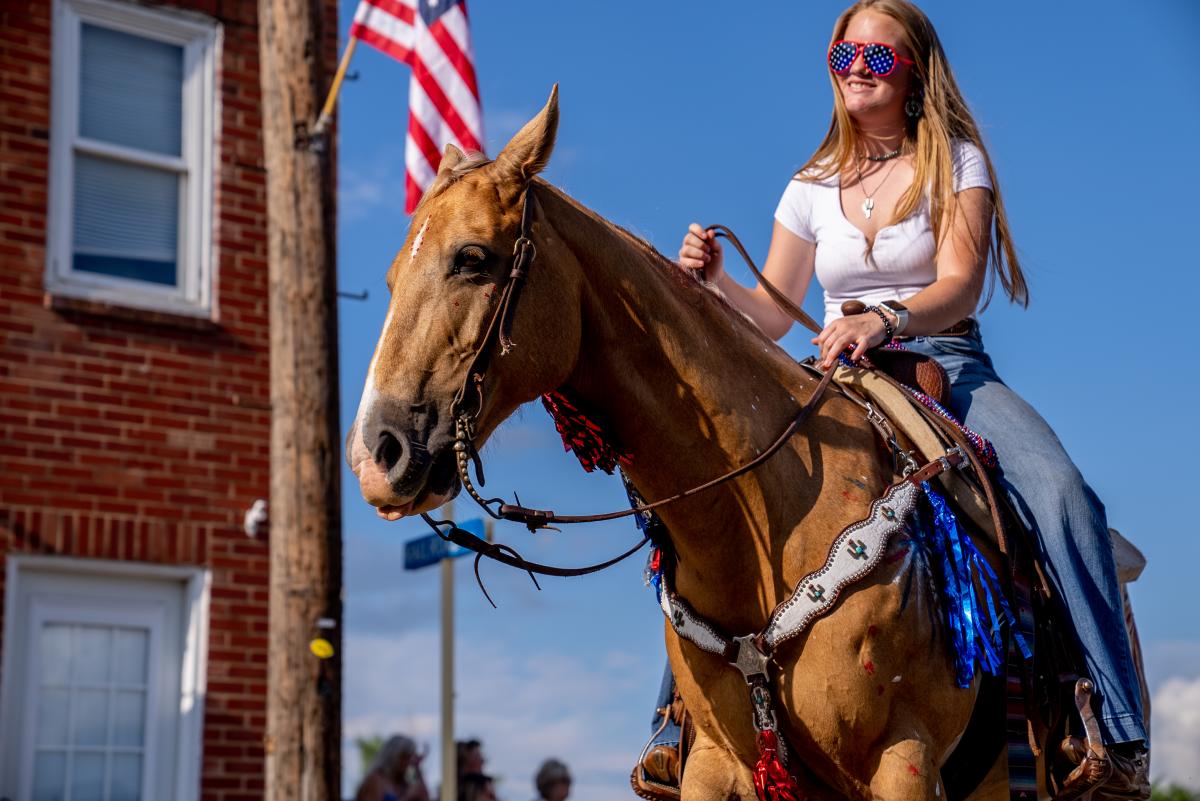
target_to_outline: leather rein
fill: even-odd
[[[484,406],[483,384],[492,355],[498,347],[502,356],[516,347],[511,337],[513,314],[537,252],[530,235],[535,204],[532,182],[524,191],[519,235],[514,245],[512,265],[493,314],[478,343],[463,382],[454,399],[451,409],[456,428],[454,448],[458,475],[465,490],[492,519],[521,523],[531,531],[566,524],[600,522],[642,514],[707,491],[753,470],[772,458],[795,434],[817,408],[835,370],[826,370],[809,398],[768,448],[751,460],[718,477],[661,500],[607,513],[584,515],[560,515],[551,510],[535,509],[493,498],[483,498],[471,480],[469,465],[473,464],[480,486],[485,485],[481,460],[474,444],[475,424]],[[449,520],[434,520],[427,512],[420,515],[442,538],[474,552],[476,578],[483,555],[529,573],[536,586],[535,574],[565,577],[585,575],[605,569],[632,555],[650,539],[649,534],[627,551],[605,562],[578,568],[564,568],[527,561],[508,545],[487,542]],[[787,315],[818,334],[821,329],[816,322],[785,296],[763,276],[736,235],[724,225],[713,225],[708,228],[733,244],[769,295]]]

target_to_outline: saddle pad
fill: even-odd
[[[912,406],[916,402],[912,397],[869,370],[838,366],[833,379],[845,390],[853,393],[870,404],[890,422],[898,437],[907,440],[909,445],[918,452],[917,462],[930,462],[944,455],[953,444]],[[951,471],[938,476],[946,493],[953,499],[958,509],[969,518],[976,530],[986,532],[994,539],[992,520],[986,498],[981,491],[963,477],[959,471]]]

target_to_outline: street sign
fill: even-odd
[[[404,559],[404,570],[415,570],[435,564],[446,558],[455,558],[472,552],[467,549],[445,540],[435,533],[409,541],[405,544]],[[477,518],[461,522],[458,526],[482,539],[486,538],[483,520]]]

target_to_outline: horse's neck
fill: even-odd
[[[650,499],[661,498],[712,479],[754,458],[776,439],[816,384],[799,370],[789,356],[703,288],[628,235],[555,193],[548,193],[546,215],[563,245],[558,257],[577,260],[584,281],[583,338],[579,360],[567,385],[592,407],[602,411],[631,460],[626,470],[640,491]],[[776,456],[746,478],[661,510],[683,561],[716,566],[735,574],[760,568],[764,552],[777,551],[812,500],[796,487],[795,461]]]

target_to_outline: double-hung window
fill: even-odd
[[[212,315],[212,182],[216,111],[214,90],[218,28],[214,22],[196,14],[105,0],[56,0],[53,32],[50,212],[47,254],[47,288],[52,294],[148,309],[201,316]]]

